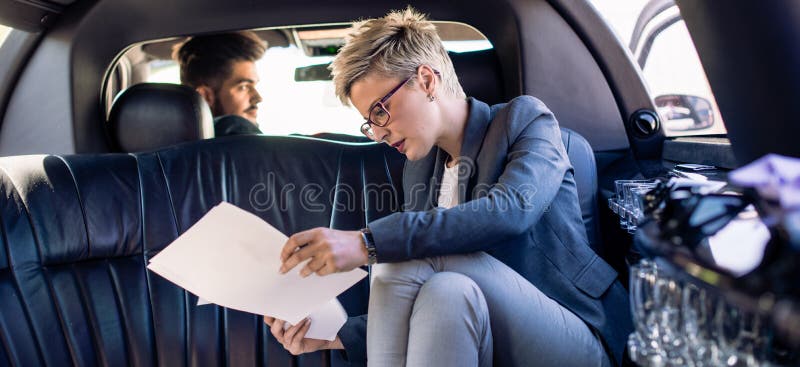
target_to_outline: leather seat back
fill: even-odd
[[[0,256],[0,365],[123,365],[144,366],[219,365],[317,366],[344,365],[338,353],[320,352],[294,358],[272,338],[260,317],[212,305],[196,307],[197,298],[144,268],[149,260],[220,201],[228,201],[265,219],[286,234],[319,226],[351,230],[398,209],[403,198],[392,188],[400,182],[403,158],[386,145],[339,143],[300,137],[237,136],[180,145],[151,153],[98,155],[9,157],[0,159],[0,216],[3,232]],[[366,313],[368,285],[366,279],[339,297],[350,316]],[[369,195],[365,187],[385,189],[378,195]]]
[[[491,105],[508,102],[511,98],[506,95],[498,58],[494,49],[457,53],[451,51],[449,55],[452,61],[460,83],[467,96],[473,97]]]
[[[193,88],[183,85],[160,83],[141,83],[132,86],[121,93],[114,100],[109,116],[108,126],[109,135],[116,150],[123,152],[139,152],[157,149],[180,143],[211,138],[215,137],[213,118],[209,107],[205,101]]]

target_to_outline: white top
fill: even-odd
[[[459,204],[458,177],[458,163],[452,167],[447,167],[445,164],[445,169],[443,175],[438,200],[438,208],[449,209]]]

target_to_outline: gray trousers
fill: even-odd
[[[526,366],[610,366],[610,362],[599,340],[581,319],[545,295],[511,268],[484,252],[470,254],[443,256],[397,263],[373,265],[367,328],[367,343],[368,365],[372,367],[425,366]]]

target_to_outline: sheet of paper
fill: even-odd
[[[150,260],[148,268],[208,302],[234,309],[277,318],[295,324],[319,309],[323,315],[331,315],[336,313],[325,308],[338,295],[365,277],[367,273],[361,269],[320,277],[314,274],[304,278],[299,275],[302,264],[296,267],[286,274],[279,274],[280,252],[287,239],[285,235],[258,217],[227,203],[220,203],[171,244]],[[325,325],[336,326],[341,320],[323,321],[323,317],[318,316],[312,323],[312,329],[319,329]],[[331,330],[315,330],[328,336]],[[339,332],[340,324],[333,333]]]
[[[332,299],[321,308],[311,313],[308,317],[311,321],[311,325],[305,336],[314,339],[320,339],[332,341],[336,338],[338,332],[347,320],[347,314],[340,302],[336,299]],[[198,306],[207,305],[212,303],[198,297]],[[288,322],[284,324],[284,330],[288,329],[292,325]]]
[[[305,337],[316,339],[322,339],[332,341],[334,340],[338,332],[347,320],[347,313],[337,299],[333,299],[309,315],[311,322],[310,327]],[[284,330],[289,328],[291,325],[287,323],[284,326]]]
[[[309,338],[333,341],[341,327],[347,322],[347,314],[340,302],[336,299],[332,299],[321,308],[313,312],[308,316],[311,321],[311,326],[305,335]],[[198,297],[197,306],[213,304],[199,297]],[[284,324],[284,330],[288,329],[292,325],[288,322]]]

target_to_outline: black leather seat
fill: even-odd
[[[179,145],[150,153],[97,155],[8,157],[0,159],[0,214],[2,233],[0,248],[0,365],[27,366],[97,365],[172,366],[194,365],[343,366],[339,353],[320,352],[294,358],[272,338],[259,317],[214,306],[195,306],[197,298],[144,268],[147,261],[220,201],[228,201],[263,218],[287,234],[317,226],[351,230],[398,209],[403,197],[391,188],[400,183],[403,160],[399,154],[385,145],[341,143],[298,137],[235,136]],[[339,297],[350,316],[366,313],[368,285],[365,280]],[[380,195],[367,194],[364,187],[383,188]]]
[[[114,149],[123,152],[139,152],[153,150],[180,143],[211,138],[215,136],[213,119],[210,109],[205,101],[193,88],[182,85],[159,83],[141,83],[132,86],[119,94],[114,100],[108,119],[108,130]]]
[[[500,69],[500,64],[494,49],[483,50],[468,52],[450,52],[449,55],[452,61],[460,83],[467,96],[474,97],[490,105],[507,102],[514,96],[508,96],[505,89]]]

